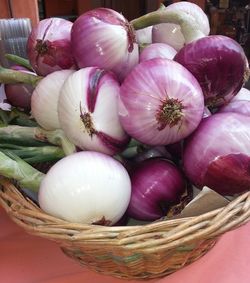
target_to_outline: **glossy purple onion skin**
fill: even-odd
[[[186,140],[183,157],[183,166],[185,174],[193,184],[200,188],[204,186],[208,186],[212,189],[223,195],[234,195],[249,190],[250,184],[250,117],[245,116],[237,113],[218,113],[203,119],[196,131]]]
[[[172,204],[179,201],[182,194],[186,188],[186,182],[180,170],[171,162],[165,159],[157,158],[153,158],[141,162],[139,166],[131,173],[132,191],[131,199],[128,208],[127,212],[129,216],[137,220],[150,221],[158,219],[166,214],[166,209]]]
[[[113,71],[118,77],[121,82],[130,71],[139,61],[139,48],[135,41],[135,33],[129,22],[125,19],[123,15],[109,8],[97,8],[86,12],[79,17],[74,23],[72,29],[72,46],[73,55],[79,68],[96,66],[100,68]]]
[[[8,101],[12,106],[24,109],[25,111],[29,111],[31,108],[31,98],[34,88],[34,87],[28,84],[18,83],[16,84],[5,84],[4,86],[6,97]],[[35,74],[35,73],[22,66],[16,65],[12,65],[11,69],[22,72],[33,74]]]
[[[133,138],[145,144],[152,145],[165,145],[177,142],[186,137],[197,127],[202,118],[204,107],[204,98],[200,87],[197,81],[189,71],[179,64],[172,60],[159,58],[156,58],[139,63],[126,78],[121,87],[119,103],[119,114],[121,123],[125,131]],[[164,120],[160,123],[159,118],[159,113],[162,113],[163,102],[170,99],[177,100],[181,103],[183,107],[180,119],[172,124]]]
[[[175,61],[180,63],[190,71],[198,81],[203,91],[205,99],[205,105],[212,107],[222,106],[236,95],[243,85],[247,71],[247,59],[241,46],[234,40],[228,37],[220,35],[212,35],[197,40],[184,46],[176,55],[174,59]]]
[[[71,31],[73,23],[67,20],[59,18],[49,18],[43,20],[39,22],[37,26],[33,28],[27,42],[27,52],[30,63],[35,71],[38,75],[44,76],[55,71],[65,69],[75,69],[75,63],[72,55],[71,40]]]
[[[22,83],[18,84],[9,84],[5,85],[5,90],[6,96],[8,101],[12,106],[21,108],[25,110],[25,111],[29,111],[31,108],[31,96],[34,89],[31,85],[25,84],[20,84]]]

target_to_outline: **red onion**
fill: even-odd
[[[231,100],[233,96],[235,96],[244,84],[247,71],[246,57],[242,48],[238,43],[231,38],[219,35],[205,37],[188,44],[178,52],[174,59],[185,67],[196,77],[202,88],[205,99],[205,104],[211,107],[216,107],[224,104]]]
[[[247,89],[243,87],[237,94],[237,95],[233,97],[233,99],[229,101],[230,102],[221,108],[219,110],[220,113],[225,112],[233,112],[243,114],[249,116],[250,116],[250,90]]]
[[[200,87],[196,80],[189,71],[179,64],[171,60],[158,58],[142,62],[136,66],[126,78],[121,87],[119,105],[119,110],[120,120],[125,131],[132,137],[140,142],[150,145],[164,145],[176,142],[189,135],[198,125],[202,118],[204,107],[204,101],[202,92]]]
[[[173,59],[175,56],[177,52],[176,50],[169,45],[162,43],[153,43],[155,44],[151,44],[144,48],[140,54],[140,62],[155,58],[160,58]]]
[[[31,99],[34,88],[32,85],[23,83],[18,83],[16,84],[5,84],[4,88],[7,100],[11,105],[15,107],[19,107],[25,110],[25,111],[29,111],[31,108]],[[11,69],[26,73],[35,74],[29,70],[21,66],[12,66]]]
[[[241,193],[250,189],[250,183],[249,165],[250,159],[250,117],[245,116],[237,113],[219,113],[203,119],[196,131],[187,139],[184,150],[183,161],[184,170],[186,175],[194,185],[200,188],[207,186],[221,194],[226,195],[231,195]]]
[[[166,23],[162,23],[164,24],[154,25],[152,31],[152,43],[164,43],[168,44],[174,48],[174,49],[179,50],[184,46],[185,40],[181,30],[180,26],[176,24]],[[182,11],[194,17],[200,29],[204,35],[208,35],[210,31],[209,23],[207,15],[204,12],[198,5],[185,1],[174,3],[166,7],[166,11]]]
[[[153,158],[141,162],[139,165],[131,174],[132,192],[130,201],[127,212],[129,216],[136,219],[145,221],[150,220],[150,221],[158,219],[166,214],[167,209],[173,204],[179,201],[183,192],[186,190],[186,182],[181,172],[172,162],[159,158]]]
[[[119,84],[113,73],[94,67],[88,67],[77,71],[68,77],[63,86],[60,93],[58,103],[58,116],[60,124],[66,135],[71,142],[82,149],[97,151],[112,155],[123,150],[129,141],[129,137],[124,131],[120,123],[118,113],[118,99],[120,88]]]
[[[27,42],[27,52],[30,63],[37,74],[44,76],[55,71],[65,69],[70,69],[75,68],[74,60],[72,56],[71,43],[71,36],[72,22],[61,18],[48,18],[39,22],[37,26],[33,28]]]
[[[74,57],[79,67],[79,68],[95,66],[100,68],[114,71],[118,76],[122,80],[131,69],[137,64],[139,59],[138,46],[135,42],[135,33],[132,27],[126,19],[119,13],[111,9],[105,8],[96,8],[98,9],[91,10],[79,16],[72,26],[72,49]]]
[[[249,75],[248,62],[243,50],[239,43],[228,37],[218,35],[206,36],[201,27],[193,16],[180,10],[174,11],[165,9],[159,11],[153,12],[132,21],[134,28],[139,29],[148,26],[164,22],[179,24],[185,39],[185,45],[177,54],[174,59],[181,64],[192,73],[199,83],[202,88],[205,99],[205,104],[211,108],[221,106],[232,98],[240,89],[248,78]]]

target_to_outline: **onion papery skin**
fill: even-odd
[[[118,113],[118,98],[120,89],[120,85],[113,73],[94,67],[87,67],[77,71],[68,78],[63,87],[59,96],[58,109],[59,121],[61,126],[69,140],[81,149],[92,150],[101,152],[112,155],[124,150],[130,139],[123,129],[120,123]]]
[[[29,36],[27,44],[27,54],[31,65],[35,72],[39,75],[44,76],[55,71],[65,69],[74,69],[76,68],[74,60],[72,55],[71,44],[71,31],[73,23],[67,20],[60,18],[48,18],[40,21],[37,26],[33,28]]]
[[[153,43],[155,44],[151,44],[145,47],[140,54],[140,62],[148,60],[155,58],[160,58],[173,59],[175,56],[177,52],[176,50],[169,45],[162,43]]]
[[[60,91],[63,85],[66,80],[75,70],[60,70],[49,74],[40,81],[33,92],[31,100],[31,111],[32,115],[41,127],[47,130],[53,130],[61,128],[59,121],[57,108]]]
[[[131,177],[132,191],[130,202],[128,207],[127,214],[131,217],[138,220],[151,221],[158,219],[161,217],[166,215],[166,212],[170,205],[179,201],[182,194],[186,188],[186,182],[180,170],[171,162],[162,158],[153,158],[142,161],[133,171],[130,176]]]
[[[250,189],[250,175],[249,171],[250,159],[250,117],[245,116],[237,113],[216,113],[209,117],[203,119],[196,131],[185,141],[185,145],[183,157],[183,166],[185,174],[193,184],[200,188],[207,186],[223,195],[232,195],[241,193]]]
[[[135,67],[127,77],[121,86],[119,105],[119,112],[121,124],[127,133],[133,138],[144,144],[153,145],[165,145],[179,141],[190,134],[198,125],[202,118],[204,107],[204,98],[200,87],[196,80],[189,71],[179,64],[171,60],[158,58],[142,62]],[[171,100],[175,106],[180,107],[180,112],[177,108],[178,117],[174,117],[173,120],[164,117],[166,107],[167,108],[166,102],[170,104]],[[165,113],[175,113],[170,105],[171,111]]]
[[[164,23],[157,25],[153,26],[152,33],[152,43],[164,43],[168,44],[178,51],[185,45],[185,40],[179,25],[168,23]],[[210,31],[209,21],[207,16],[201,8],[197,5],[193,3],[184,1],[180,2],[174,3],[164,8],[169,11],[177,11],[179,10],[187,13],[195,18],[200,29],[204,35],[208,35]]]
[[[54,216],[74,223],[112,225],[122,218],[128,206],[131,194],[131,183],[130,178],[126,170],[118,161],[107,155],[96,152],[86,151],[72,154],[60,160],[51,167],[43,179],[39,190],[38,199],[40,207],[47,213]]]
[[[231,112],[238,113],[249,116],[250,118],[250,90],[247,89],[243,87],[233,98],[232,100],[231,100],[225,105],[221,108],[220,108],[218,112],[220,113],[225,112]]]
[[[199,83],[203,91],[205,99],[205,104],[211,108],[214,108],[223,105],[232,99],[239,91],[242,87],[248,70],[246,57],[242,48],[236,41],[228,37],[220,35],[214,35],[210,36],[204,37],[188,44],[177,53],[174,59],[175,61],[180,63],[192,73]]]
[[[79,68],[89,67],[94,66],[115,72],[119,78],[123,79],[130,70],[138,63],[139,59],[138,45],[135,42],[135,33],[132,27],[124,17],[119,13],[111,9],[105,8],[98,8],[87,12],[78,17],[74,23],[72,29],[72,37],[73,55]],[[124,67],[122,75],[121,72]]]

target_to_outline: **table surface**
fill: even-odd
[[[120,283],[127,280],[117,279],[109,276],[105,276],[88,270],[64,255],[61,251],[56,243],[34,236],[28,234],[10,220],[4,211],[0,207],[0,268],[1,282],[10,283],[84,283],[92,282],[99,283]],[[222,236],[213,249],[209,251],[206,255],[192,264],[175,273],[163,278],[150,280],[145,282],[170,283],[250,283],[249,265],[250,257],[250,223],[249,223],[235,230],[227,233]],[[129,280],[130,283],[139,282],[143,282],[136,280]]]

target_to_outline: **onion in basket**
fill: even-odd
[[[189,71],[181,65],[169,59],[155,58],[140,63],[131,71],[122,84],[120,93],[119,106],[119,112],[121,124],[127,133],[133,138],[144,144],[153,145],[165,145],[179,141],[189,135],[198,125],[202,119],[204,108],[204,98],[200,87],[197,81]]]
[[[129,137],[124,131],[120,123],[118,115],[118,98],[120,86],[114,74],[108,71],[95,67],[86,67],[75,72],[67,79],[62,88],[59,96],[58,107],[58,115],[60,124],[69,140],[81,149],[91,150],[101,152],[112,155],[123,150],[129,141]]]
[[[132,193],[127,213],[131,217],[139,220],[148,221],[156,220],[165,215],[170,206],[178,202],[186,188],[186,182],[183,175],[174,163],[166,159],[157,157],[145,160],[138,164],[131,173]]]
[[[238,42],[228,37],[220,35],[215,35],[207,36],[201,28],[192,14],[186,13],[181,10],[171,10],[163,9],[150,13],[132,21],[132,25],[136,29],[144,28],[148,26],[164,22],[179,24],[185,39],[185,46],[179,50],[174,59],[176,61],[181,64],[191,72],[200,84],[205,98],[205,105],[216,108],[226,103],[236,95],[248,78],[249,74],[248,62],[243,49]]]
[[[185,40],[181,29],[178,24],[166,23],[154,25],[152,31],[152,42],[157,43],[164,43],[168,44],[177,50],[179,50],[185,45]],[[209,22],[207,15],[204,12],[198,5],[185,1],[174,3],[170,5],[165,8],[166,11],[178,11],[180,10],[184,12],[193,16],[198,24],[200,28],[205,35],[208,35],[210,31]]]
[[[59,70],[49,74],[40,81],[35,88],[32,94],[31,101],[31,111],[32,115],[40,126],[47,130],[59,129],[60,125],[58,117],[57,107],[60,91],[63,85],[66,80],[75,70]]]
[[[234,195],[249,190],[250,186],[250,176],[249,172],[250,154],[250,117],[241,114],[228,112],[229,113],[218,113],[203,119],[196,131],[187,139],[184,150],[183,160],[184,170],[186,175],[191,181],[195,185],[200,188],[207,186],[221,194],[226,195]]]
[[[71,50],[71,36],[72,22],[61,18],[54,17],[41,20],[36,27],[33,28],[29,36],[27,44],[27,53],[30,63],[37,74],[44,76],[55,71],[65,69],[75,69],[75,64]]]
[[[51,168],[43,179],[40,186],[38,198],[40,206],[43,210],[49,214],[69,221],[90,224],[96,224],[111,225],[117,222],[124,214],[127,208],[130,199],[131,191],[131,185],[130,178],[126,170],[120,163],[111,157],[102,153],[86,151],[72,154],[62,159],[55,164]]]

